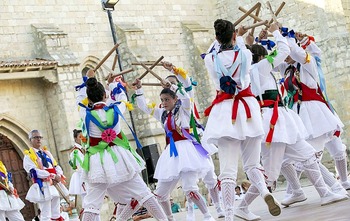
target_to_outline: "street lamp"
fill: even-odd
[[[112,11],[114,10],[114,6],[120,1],[118,0],[102,0],[102,2],[101,0],[102,6],[104,10],[108,10]]]
[[[114,45],[117,43],[117,39],[116,32],[112,16],[111,11],[114,11],[114,6],[120,1],[118,0],[101,0],[103,10],[107,12],[108,17],[111,30],[113,39]],[[120,73],[122,71],[121,58],[117,47],[116,51],[118,62],[119,69]],[[130,110],[129,112],[131,123],[132,128],[135,134],[137,134],[133,118],[132,112]],[[146,175],[143,175],[144,179],[146,179],[146,183],[150,183],[148,181],[148,177],[147,172],[145,169],[142,173]],[[144,154],[143,154],[142,150],[141,150],[137,148],[136,150],[139,155],[145,160]],[[126,91],[127,98],[129,101],[129,97]],[[124,81],[124,78],[122,74],[122,78]]]

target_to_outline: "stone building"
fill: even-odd
[[[23,151],[29,147],[27,135],[31,129],[38,129],[42,131],[46,144],[62,166],[68,178],[71,172],[67,162],[68,153],[73,141],[72,132],[79,119],[75,102],[74,85],[80,84],[82,76],[88,68],[94,68],[99,61],[113,46],[113,41],[107,15],[101,8],[100,0],[52,1],[46,0],[0,1],[0,104],[0,158],[14,175],[14,183],[23,198],[30,184],[22,167]],[[133,61],[153,61],[162,56],[176,65],[185,68],[199,84],[196,88],[198,109],[202,111],[213,100],[214,93],[200,55],[206,50],[214,39],[213,26],[214,19],[221,18],[236,21],[241,15],[238,5],[248,9],[254,5],[256,1],[243,0],[239,2],[231,0],[195,0],[189,2],[185,0],[142,1],[132,0],[121,0],[112,13],[117,33],[122,69],[130,68]],[[278,19],[283,25],[314,36],[323,53],[323,66],[327,81],[329,96],[345,125],[344,140],[348,145],[347,133],[350,122],[349,102],[350,76],[347,71],[350,65],[349,39],[350,17],[350,0],[288,0]],[[163,131],[159,123],[135,109],[131,114],[125,113],[129,123],[133,122],[137,133],[143,145],[157,144],[159,148],[164,146]],[[145,92],[150,101],[159,102],[159,88],[149,86]],[[126,82],[130,82],[145,70],[135,65],[135,72],[125,75]],[[103,208],[103,221],[112,214],[113,205],[106,203]],[[28,204],[23,211],[27,220],[34,216],[34,207]],[[262,18],[271,19],[264,0],[261,13]],[[109,72],[103,67],[98,70],[98,77],[101,81]],[[168,72],[157,66],[154,70],[164,78]],[[143,82],[157,82],[152,76],[147,76]],[[110,68],[114,59],[110,58],[105,64]],[[275,9],[282,1],[278,0],[272,2]],[[181,190],[173,194],[180,199]],[[241,24],[253,23],[248,19]]]

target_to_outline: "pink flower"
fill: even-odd
[[[110,128],[105,130],[104,130],[101,136],[102,140],[108,143],[112,142],[117,136],[116,132],[112,129]]]

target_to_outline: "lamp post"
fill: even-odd
[[[107,12],[109,22],[112,34],[114,44],[118,43],[117,42],[117,37],[115,28],[113,20],[112,13],[110,12],[114,11],[114,6],[120,1],[118,0],[101,0],[103,10]],[[120,56],[118,48],[117,47],[116,51],[118,62],[119,70],[122,71],[121,59]],[[133,112],[129,111],[130,118],[132,126],[132,128],[135,134],[137,135],[132,113]],[[142,174],[146,174],[143,176],[147,184],[149,184],[148,179],[147,171],[145,170],[143,170]],[[141,150],[137,148],[136,150],[139,155],[145,160],[144,154],[143,154],[142,150]],[[127,98],[129,101],[129,97],[127,93],[126,92]],[[123,77],[122,75],[122,79],[124,79]]]

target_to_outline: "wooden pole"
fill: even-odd
[[[133,62],[130,64],[135,65],[140,65],[141,67],[141,63],[142,63],[146,65],[152,65],[156,62],[154,61],[148,61],[144,62]],[[156,65],[157,66],[162,66],[163,64],[163,62],[161,62]]]
[[[134,71],[134,69],[132,68],[128,68],[130,69],[126,69],[118,73],[114,73],[113,71],[113,75],[110,77],[114,78],[128,73]],[[105,79],[106,81],[108,79],[108,75]]]
[[[261,6],[259,6],[256,10],[255,16],[257,16],[258,17],[260,12]],[[250,35],[254,36],[255,28],[254,26],[251,30]],[[258,21],[254,19],[254,24],[258,22]]]
[[[272,7],[269,1],[266,2],[266,3],[272,16],[273,21],[276,23],[278,22],[277,19],[276,15],[275,14],[272,9]]]
[[[283,2],[282,2],[278,9],[276,10],[275,15],[277,17],[285,5],[287,3]],[[269,22],[270,25],[273,21],[273,17]]]
[[[142,83],[142,86],[162,86],[162,84],[158,83]]]
[[[152,70],[142,63],[141,62],[141,66],[147,70],[149,72],[160,81],[162,82],[163,80],[161,77],[154,72],[152,71],[154,70]],[[139,79],[141,79],[140,77]]]
[[[118,54],[115,54],[114,60],[112,65],[112,69],[114,72],[115,68],[118,58]]]
[[[99,67],[100,69],[100,67],[110,56],[118,47],[119,45],[118,43],[114,45],[114,46],[107,54],[97,65],[94,69],[95,72]]]
[[[252,17],[254,19],[259,22],[264,21],[262,19],[257,16],[256,16],[253,14],[248,14],[248,16]],[[240,10],[245,13],[249,12],[248,11],[242,7],[239,7],[239,11]]]
[[[150,70],[154,68],[156,65],[157,67],[158,62],[159,64],[160,62],[164,57],[165,56],[161,56],[156,62],[149,67],[149,68]],[[147,71],[148,67],[145,68],[147,68],[145,72],[139,77],[140,81],[143,77],[145,77],[149,71],[148,70]]]
[[[250,10],[246,11],[244,15],[237,20],[233,25],[236,26],[241,22],[247,17],[257,8],[261,6],[261,3],[259,2],[255,4]]]
[[[245,30],[257,27],[262,25],[266,25],[268,22],[268,20],[264,20],[266,21],[262,21],[251,25],[245,26],[242,27],[245,29]]]

